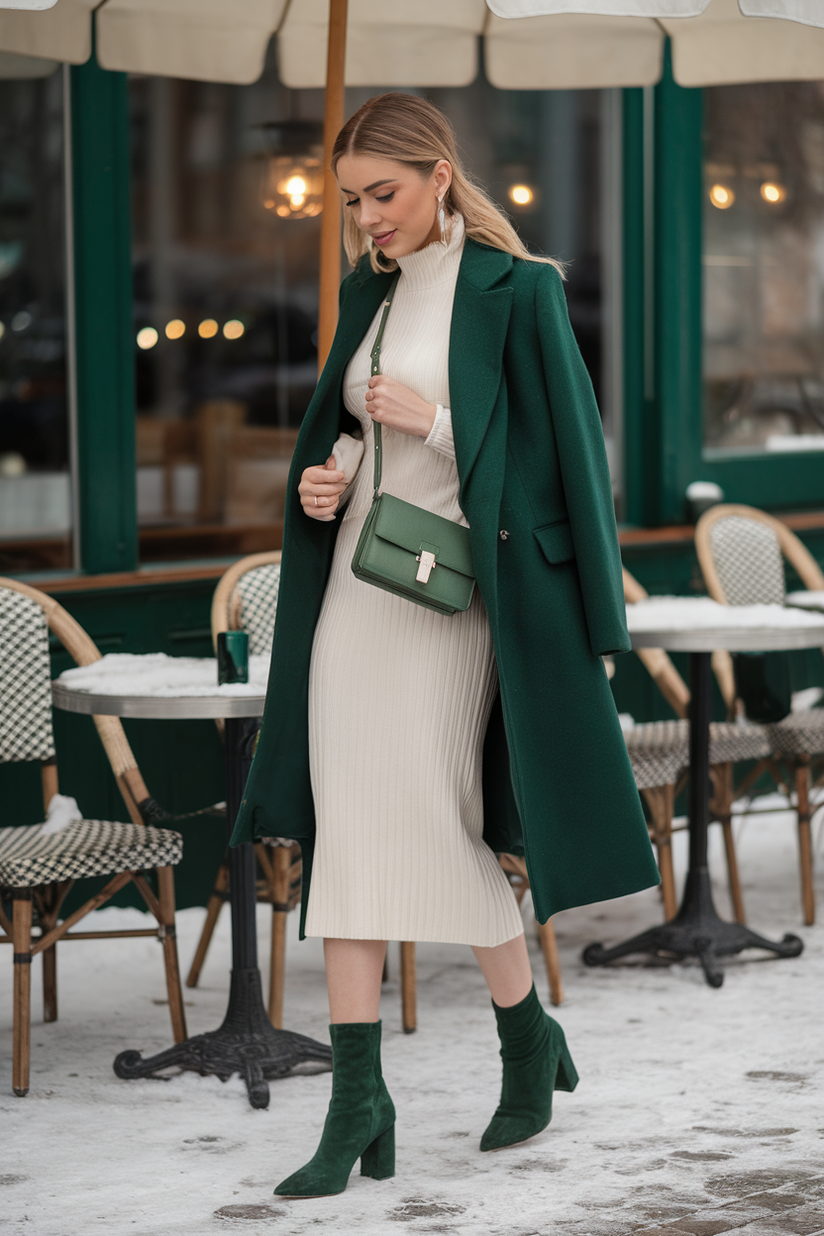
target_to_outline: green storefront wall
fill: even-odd
[[[134,367],[129,210],[128,105],[126,75],[102,71],[93,60],[71,71],[78,458],[81,571],[75,588],[63,586],[57,596],[105,652],[166,652],[173,655],[210,655],[209,608],[218,569],[208,579],[141,580],[137,567],[135,476]],[[676,86],[667,57],[663,81],[653,90],[624,90],[624,448],[627,524],[650,529],[684,523],[684,490],[692,479],[718,479],[729,499],[776,509],[824,506],[824,468],[810,456],[706,462],[701,456],[701,320],[702,92]],[[212,722],[132,722],[125,727],[151,794],[168,810],[183,814],[224,798],[220,735]],[[123,818],[122,802],[89,718],[55,714],[61,792],[74,795],[87,817]],[[624,546],[625,565],[651,593],[689,594],[703,590],[690,538],[655,534]],[[183,823],[184,859],[177,873],[178,905],[204,905],[226,841],[221,823],[207,818]],[[617,706],[640,721],[673,715],[635,656],[618,657],[613,685]],[[43,819],[38,772],[29,766],[0,766],[0,788],[6,808],[2,824],[24,824]],[[824,657],[817,650],[793,655],[793,686],[824,685]],[[824,528],[805,533],[803,539],[824,565]],[[94,586],[93,576],[109,572],[129,573],[117,587]],[[66,652],[55,645],[52,664],[56,674],[71,664]],[[140,904],[124,889],[120,903]],[[675,656],[677,667],[686,675],[685,658]]]

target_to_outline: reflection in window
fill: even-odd
[[[573,329],[595,388],[602,418],[616,501],[620,514],[622,498],[621,459],[621,340],[618,331],[621,318],[619,272],[621,253],[620,168],[621,91],[615,90],[506,91],[494,89],[482,75],[466,89],[433,89],[426,94],[447,112],[455,127],[459,145],[471,171],[509,215],[526,244],[534,252],[556,257],[567,263],[565,290]]]
[[[257,84],[240,87],[157,78],[133,78],[131,84],[133,179],[134,333],[137,379],[138,518],[143,561],[269,549],[279,545],[287,474],[297,430],[315,386],[319,226],[309,173],[318,166],[319,123],[304,119],[284,120],[297,105],[269,68]],[[301,105],[323,106],[319,92],[302,92]]]
[[[710,88],[706,91],[704,209],[704,437],[707,454],[824,449],[824,83],[780,83]]]
[[[0,573],[71,565],[68,429],[65,370],[63,133],[62,76],[58,71],[45,78],[0,80]]]

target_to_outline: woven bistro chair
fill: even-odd
[[[31,1016],[30,1012],[31,962],[40,953],[43,959],[44,1021],[57,1021],[56,945],[61,940],[156,936],[162,943],[173,1035],[177,1043],[187,1037],[176,945],[173,867],[182,859],[182,838],[177,832],[145,825],[144,813],[159,810],[149,795],[117,717],[95,716],[94,721],[130,816],[130,823],[81,819],[48,836],[43,834],[41,825],[0,827],[0,942],[13,944],[14,989],[13,1004],[13,1090],[20,1097],[29,1089]],[[45,810],[59,786],[52,726],[49,633],[51,629],[79,665],[87,665],[102,656],[80,625],[53,598],[14,580],[0,578],[0,762],[40,762]],[[154,929],[72,932],[74,926],[132,881],[158,923]],[[112,876],[106,886],[61,922],[59,917],[64,900],[79,877]],[[143,873],[154,868],[157,876],[157,895]]]
[[[696,526],[695,540],[698,559],[709,595],[716,601],[730,606],[763,603],[785,604],[784,558],[794,567],[806,590],[824,590],[824,573],[801,541],[779,520],[753,507],[723,503],[705,512]],[[824,709],[809,708],[789,713],[783,720],[766,725],[774,757],[767,766],[778,786],[791,798],[789,786],[795,788],[802,904],[805,925],[815,923],[815,900],[812,863],[810,787],[824,782]],[[728,707],[736,707],[731,667]]]
[[[635,781],[648,809],[650,836],[655,846],[661,875],[665,917],[670,920],[677,911],[671,844],[675,798],[687,780],[689,761],[689,689],[664,649],[648,648],[634,650],[677,715],[678,719],[636,724],[625,736]],[[761,760],[770,754],[769,734],[764,726],[729,722],[711,722],[710,730],[711,817],[722,824],[730,894],[736,920],[744,923],[745,914],[732,826],[732,807],[735,800],[758,774],[757,768],[736,784],[732,768],[736,763]],[[625,602],[632,604],[649,596],[636,579],[623,568]],[[714,658],[713,665],[723,691],[729,689],[731,666]]]

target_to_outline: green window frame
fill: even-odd
[[[83,65],[69,67],[70,129],[69,159],[72,215],[72,244],[68,270],[70,343],[74,353],[76,494],[75,567],[86,574],[130,572],[138,566],[136,493],[135,388],[132,311],[131,228],[127,74],[101,70],[94,55]]]
[[[818,451],[706,460],[702,450],[703,391],[702,386],[702,296],[703,90],[678,86],[673,79],[670,48],[667,43],[662,80],[655,88],[624,90],[623,150],[624,312],[624,400],[626,495],[626,521],[644,528],[686,522],[685,489],[692,480],[712,480],[721,486],[727,502],[746,503],[773,510],[824,506],[824,468]]]

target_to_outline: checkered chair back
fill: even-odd
[[[761,603],[785,603],[785,586],[782,554],[777,535],[769,525],[740,515],[731,515],[717,521],[710,527],[709,538],[713,562],[728,605],[737,606]]]
[[[236,614],[236,620],[240,628],[249,634],[249,655],[268,655],[271,649],[280,580],[280,563],[274,563],[253,568],[241,576],[236,586],[235,595],[240,601],[239,610]]]
[[[0,588],[0,721],[0,763],[51,760],[55,755],[52,725],[51,678],[47,619],[41,606],[31,598],[6,588]]]

